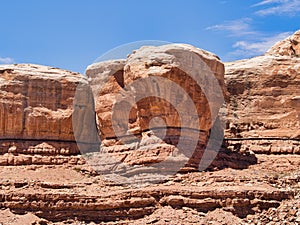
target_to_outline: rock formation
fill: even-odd
[[[300,59],[298,56],[300,36],[299,31],[290,37],[278,43],[268,51],[265,55],[249,59],[226,63],[226,83],[230,98],[229,105],[229,115],[226,134],[227,138],[235,138],[229,141],[236,148],[244,150],[248,149],[258,153],[300,153],[300,147],[299,143],[300,137],[300,92],[299,88],[300,82]]]
[[[266,55],[236,62],[226,63],[225,88],[223,78],[223,65],[216,56],[188,45],[170,45],[162,47],[144,47],[134,52],[126,59],[96,63],[87,68],[88,79],[80,74],[45,66],[31,65],[0,65],[0,224],[29,224],[33,225],[70,224],[180,224],[300,224],[300,177],[299,132],[299,66],[298,49],[299,31],[289,38],[275,45]],[[129,165],[150,165],[160,163],[170,153],[177,154],[178,135],[183,135],[183,144],[189,143],[196,137],[196,150],[186,165],[187,169],[155,184],[137,187],[111,182],[95,172],[80,155],[79,148],[84,156],[99,150],[99,137],[102,149],[112,156]],[[208,100],[200,89],[191,78],[192,71],[187,72],[179,61],[188,55],[195,61],[202,59],[217,80],[223,93],[227,93],[226,97],[228,110],[225,138],[228,148],[222,147],[208,171],[191,171],[203,156],[203,150],[213,129],[218,130],[218,118],[214,124],[214,109],[218,110],[220,105],[212,100],[212,108],[208,107]],[[179,85],[195,105],[195,113],[200,118],[183,127],[180,118],[191,112],[191,108],[181,107],[182,96],[172,88]],[[165,99],[159,98],[158,89],[153,89],[147,80],[156,81],[163,78],[173,82],[175,86],[169,86],[167,82],[156,83]],[[120,109],[128,110],[127,104],[116,106],[124,96],[131,101],[131,109],[123,119]],[[147,96],[144,100],[137,94],[143,90],[157,95]],[[126,123],[125,135],[122,125],[125,117]],[[196,128],[197,136],[187,128]],[[134,94],[127,94],[131,87],[135,90]],[[172,99],[177,99],[178,103],[170,104]],[[118,123],[114,124],[111,117],[115,118]]]
[[[300,30],[288,37],[284,40],[280,41],[274,45],[271,49],[266,52],[266,55],[279,56],[284,56],[299,57],[300,55],[300,42],[299,44],[300,38]]]
[[[101,160],[101,165],[97,167],[97,162],[91,162],[100,171],[109,173],[116,168],[116,162],[110,162],[107,158],[114,157],[120,162],[135,166],[140,165],[150,165],[162,163],[168,157],[173,157],[172,161],[168,162],[168,166],[162,166],[158,168],[167,167],[172,171],[172,166],[179,166],[173,170],[173,174],[185,165],[187,169],[198,168],[212,128],[224,99],[225,90],[224,83],[224,66],[215,55],[188,45],[178,44],[171,44],[158,47],[143,47],[135,51],[125,60],[115,60],[95,63],[87,68],[86,73],[90,80],[91,87],[94,93],[99,132],[102,142],[102,151],[109,153]],[[226,166],[226,152],[223,156],[219,155],[211,166]],[[211,150],[218,151],[222,143],[222,134],[218,146]],[[248,165],[253,159],[248,162],[245,157],[240,159],[241,163],[245,160]],[[216,156],[209,155],[208,159]]]
[[[45,66],[25,64],[17,65],[0,65],[0,138],[1,150],[0,165],[42,164],[61,164],[69,161],[69,157],[65,156],[76,155],[79,153],[74,137],[72,124],[73,102],[76,89],[79,83],[87,85],[87,81],[85,77],[77,73],[67,71]],[[76,156],[73,160],[77,161],[80,160]]]
[[[86,75],[92,79],[91,84],[92,89],[96,90],[96,111],[100,125],[100,134],[103,140],[117,137],[112,122],[113,106],[118,99],[116,99],[118,95],[124,87],[130,87],[130,84],[138,80],[142,81],[136,86],[145,84],[141,90],[136,90],[135,100],[142,96],[144,98],[134,103],[129,119],[129,123],[130,131],[140,135],[147,130],[149,130],[149,124],[152,118],[159,116],[165,121],[167,127],[172,127],[177,129],[182,127],[181,122],[177,111],[183,111],[182,114],[187,117],[190,109],[182,108],[184,100],[181,93],[177,93],[175,84],[179,85],[192,99],[197,111],[195,116],[199,117],[199,121],[196,126],[192,125],[197,121],[190,121],[189,128],[198,129],[207,133],[212,126],[213,119],[211,117],[210,108],[203,92],[197,83],[188,73],[188,71],[182,71],[187,65],[180,65],[179,57],[183,58],[185,64],[189,62],[183,57],[187,56],[194,57],[200,57],[205,65],[196,69],[207,69],[211,70],[211,76],[215,76],[219,82],[220,90],[221,95],[224,90],[224,67],[217,57],[209,53],[188,45],[180,45],[167,45],[159,47],[144,47],[136,51],[125,60],[107,61],[93,64],[87,68]],[[147,79],[152,77],[162,77],[161,81],[166,82],[159,86],[157,90],[151,90],[152,86],[147,83]],[[212,102],[210,107],[218,113],[220,106],[215,102]],[[172,101],[172,107],[168,104],[167,100]],[[162,99],[158,100],[159,96],[167,96]],[[202,79],[199,74],[199,81]],[[147,93],[138,93],[138,91]],[[155,126],[151,128],[160,128]],[[151,96],[155,94],[158,96]]]

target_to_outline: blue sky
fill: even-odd
[[[95,59],[111,49],[125,43],[143,40],[159,40],[179,43],[188,43],[215,53],[224,61],[240,59],[262,54],[276,42],[286,37],[300,28],[300,0],[212,0],[208,1],[200,0],[113,0],[88,0],[84,1],[74,0],[25,0],[8,0],[0,2],[1,9],[0,18],[1,25],[0,46],[0,63],[33,63],[53,66],[83,73],[87,65],[91,64]]]

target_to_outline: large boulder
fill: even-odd
[[[112,118],[113,108],[117,97],[124,87],[129,85],[134,81],[155,76],[165,78],[177,84],[185,90],[193,100],[197,109],[197,117],[199,117],[199,124],[196,126],[199,130],[208,132],[212,126],[212,122],[210,112],[210,107],[217,112],[220,106],[215,102],[211,102],[209,107],[207,100],[199,85],[186,71],[182,71],[184,66],[180,65],[178,58],[189,54],[195,57],[199,57],[205,64],[206,69],[211,70],[211,75],[215,76],[220,86],[222,94],[224,90],[224,66],[215,55],[188,45],[171,44],[159,47],[143,47],[129,56],[127,60],[115,60],[96,63],[88,67],[85,74],[90,78],[90,82],[96,99],[96,112],[99,120],[100,128],[100,134],[103,139],[116,137],[112,123]],[[147,96],[134,106],[133,111],[130,115],[136,118],[129,118],[137,123],[133,127],[140,133],[148,128],[149,123],[152,118],[159,116],[163,118],[169,127],[181,128],[181,124],[175,117],[176,112],[163,100],[155,101],[159,110],[153,106],[151,108],[149,99],[156,96]],[[164,95],[168,96],[172,95],[173,99],[177,99],[177,101],[185,101],[182,98],[182,93],[175,93],[169,82],[164,84],[165,91]],[[145,89],[144,91],[150,95],[154,91]],[[188,114],[190,109],[179,108]],[[199,69],[195,65],[191,65],[195,70]],[[186,64],[188,64],[188,60],[184,59]],[[193,126],[193,120],[189,126]],[[177,108],[181,105],[177,103]]]
[[[146,165],[159,163],[171,156],[178,156],[177,161],[188,161],[186,167],[198,167],[209,136],[210,131],[218,115],[219,110],[222,105],[223,96],[225,92],[224,81],[224,67],[218,57],[213,54],[185,44],[170,44],[157,47],[153,46],[145,46],[135,51],[123,60],[116,60],[94,63],[87,68],[86,74],[89,78],[91,87],[94,94],[99,133],[102,143],[102,150],[119,161],[131,165]],[[111,167],[105,168],[110,172]],[[172,161],[172,165],[177,164]],[[102,161],[102,165],[106,163]]]

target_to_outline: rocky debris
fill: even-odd
[[[279,138],[267,137],[262,137],[258,138],[229,138],[227,139],[227,143],[229,147],[232,151],[241,151],[239,152],[247,151],[254,152],[257,154],[300,154],[300,141],[296,139],[283,138],[277,137]]]
[[[23,215],[17,215],[12,213],[9,209],[4,209],[6,210],[0,210],[0,224],[7,225],[18,225],[22,224],[27,225],[45,225],[49,224],[47,220],[43,219],[41,219],[35,215],[31,213],[27,213]]]
[[[9,208],[16,216],[29,212],[47,221],[51,224],[60,224],[64,223],[79,224],[167,224],[173,223],[198,224],[252,224],[248,220],[259,222],[264,220],[272,211],[273,215],[282,213],[282,218],[288,216],[288,211],[294,209],[289,207],[294,203],[297,211],[297,186],[299,189],[299,176],[300,156],[293,156],[259,155],[259,163],[246,169],[240,170],[230,168],[209,172],[196,172],[184,174],[178,174],[166,181],[146,187],[131,188],[130,186],[117,185],[106,180],[101,176],[84,172],[86,165],[77,166],[59,165],[17,166],[13,167],[3,166],[0,172],[0,203],[0,208]]]
[[[240,217],[243,217],[256,211],[280,206],[280,201],[291,198],[295,194],[291,191],[279,190],[268,186],[268,190],[263,186],[249,187],[237,186],[225,187],[218,190],[208,187],[198,187],[194,186],[192,190],[181,185],[173,186],[166,186],[160,185],[155,187],[140,189],[130,189],[115,192],[111,190],[109,195],[93,193],[88,195],[85,193],[78,194],[74,193],[53,193],[47,190],[69,188],[72,186],[47,185],[49,186],[42,185],[43,191],[37,185],[35,193],[29,193],[23,188],[17,187],[14,193],[1,194],[0,196],[3,201],[0,205],[3,208],[9,208],[17,212],[25,212],[29,209],[37,215],[52,221],[62,221],[71,217],[76,210],[76,217],[82,220],[99,221],[113,221],[117,219],[137,219],[153,213],[156,208],[160,206],[167,206],[180,209],[186,207],[205,213],[214,209],[222,207]]]
[[[292,201],[283,201],[283,202],[277,209],[273,208],[266,210],[259,214],[251,215],[247,216],[247,218],[243,220],[245,221],[245,222],[257,224],[259,222],[267,224],[277,225],[286,224],[299,224],[300,222],[300,201],[299,197],[297,197]]]
[[[206,214],[193,209],[186,207],[181,208],[183,209],[175,209],[171,207],[166,206],[157,210],[152,214],[142,219],[137,220],[134,222],[127,221],[126,225],[127,224],[137,224],[135,223],[142,224],[162,224],[166,225],[171,223],[172,224],[181,224],[183,220],[185,224],[197,224],[201,225],[212,224],[219,224],[217,225],[225,224],[240,225],[242,221],[241,219],[233,215],[232,213],[224,211],[221,209],[217,209],[210,212]]]
[[[276,50],[281,51],[281,47],[285,49],[284,45],[277,44],[265,55],[246,60],[233,62],[225,64],[226,70],[225,79],[230,98],[228,105],[228,120],[225,135],[230,145],[237,150],[250,150],[256,153],[295,154],[299,154],[300,140],[300,122],[299,118],[300,100],[300,90],[299,92],[300,79],[299,75],[300,69],[300,58],[289,55],[277,55]],[[299,36],[299,32],[296,33],[286,40],[298,40]]]
[[[59,165],[68,164],[72,165],[83,164],[87,163],[85,161],[80,155],[76,156],[63,156],[59,155],[55,156],[44,156],[36,154],[32,155],[28,155],[20,154],[17,155],[13,154],[7,153],[3,155],[0,155],[0,166],[10,166],[31,165]]]

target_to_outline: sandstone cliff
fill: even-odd
[[[298,56],[299,47],[298,43],[300,40],[298,30],[295,34],[283,41],[278,43],[268,51],[265,55],[249,59],[226,63],[226,72],[225,77],[227,88],[230,94],[230,100],[228,104],[229,112],[227,127],[226,137],[236,139],[228,141],[237,148],[248,149],[258,153],[300,153],[300,147],[299,143],[300,137],[300,92],[299,88],[300,82],[300,59]]]
[[[69,161],[67,155],[77,155],[79,152],[74,138],[72,122],[73,104],[76,89],[79,84],[88,85],[86,78],[78,73],[45,66],[26,64],[0,65],[0,137],[1,151],[0,164],[3,165],[41,164],[61,163],[65,163]],[[75,161],[80,160],[76,156]]]

